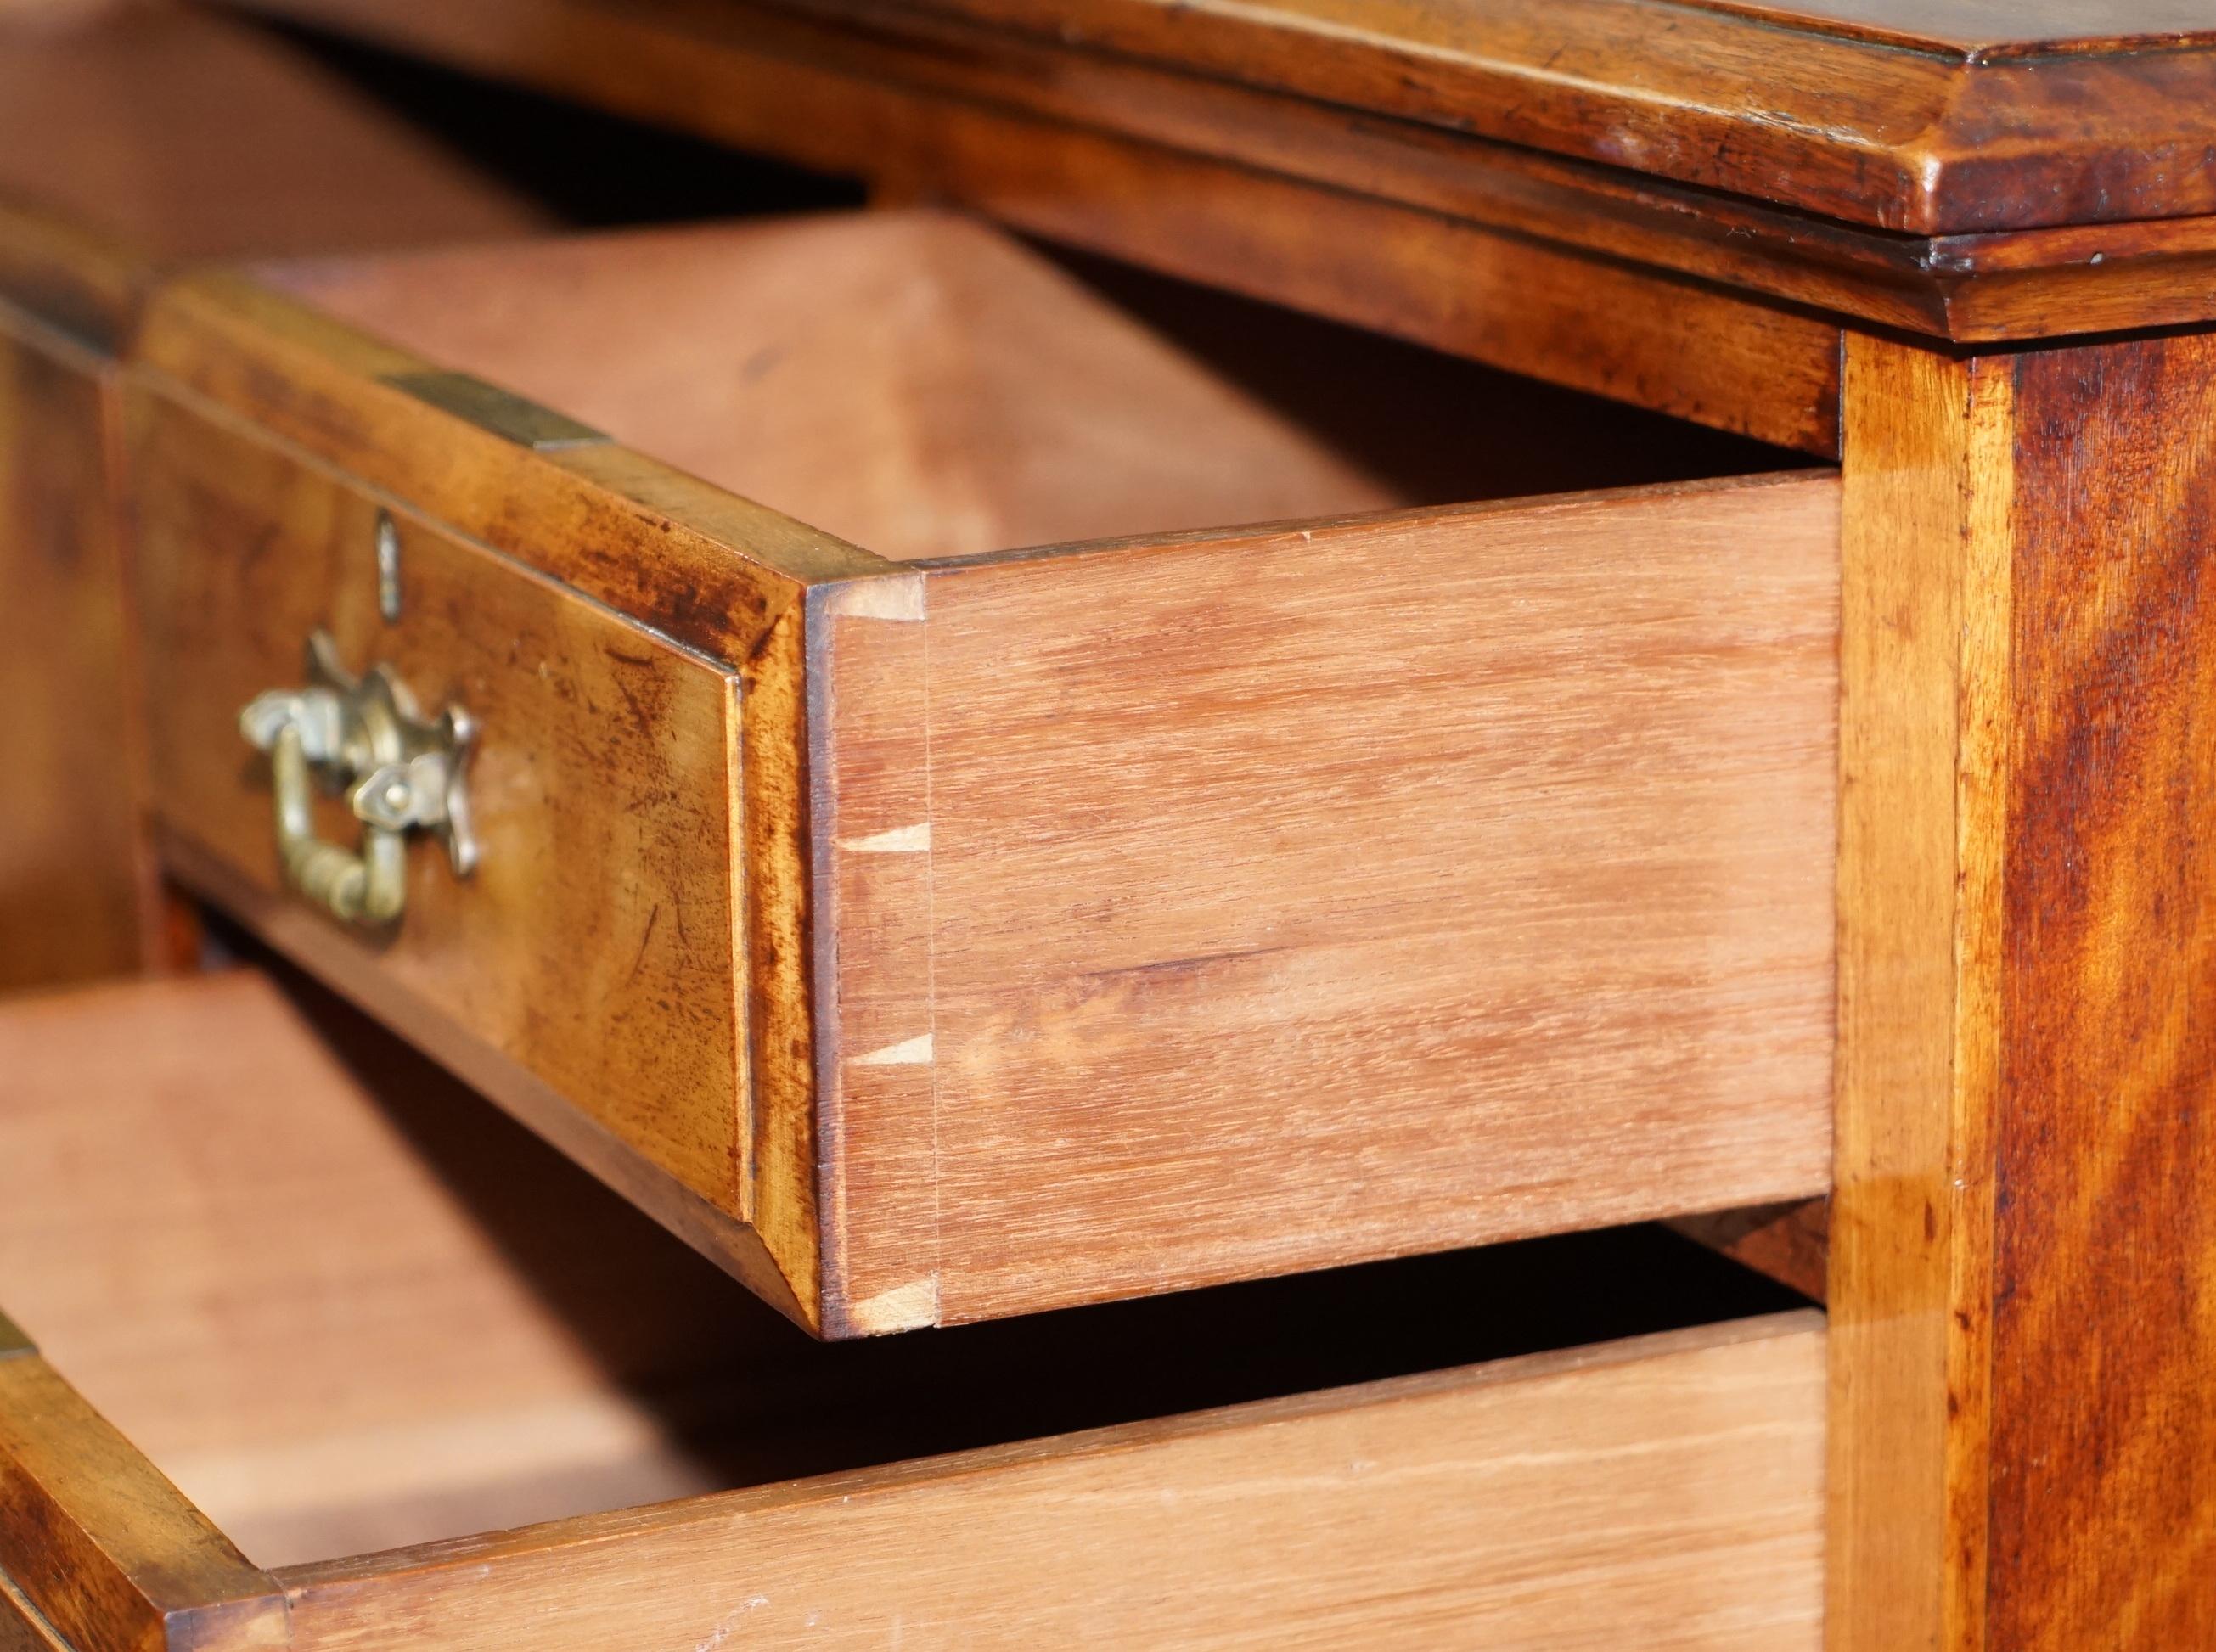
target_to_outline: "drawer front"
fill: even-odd
[[[1829,1182],[1838,598],[1837,477],[1759,477],[896,562],[856,550],[249,282],[212,277],[171,290],[149,316],[132,398],[159,811],[171,864],[825,1335],[881,1333],[1823,1193]],[[465,705],[481,730],[468,771],[483,864],[459,880],[433,842],[411,850],[404,917],[381,933],[331,921],[284,890],[268,771],[236,730],[242,704],[301,679],[298,651],[320,628],[348,672],[390,664],[425,703]],[[711,235],[662,243],[637,267],[708,291],[725,244]],[[865,379],[812,392],[811,483],[836,459],[838,398],[891,392]],[[1098,468],[1144,410],[1116,404],[1070,415]],[[1072,395],[1153,396],[1171,364],[1146,354],[1144,373],[1091,372]],[[397,617],[381,608],[376,504],[391,500]],[[965,379],[933,364],[964,399],[1016,394],[1052,373]],[[372,279],[396,326],[417,305],[399,274]],[[528,249],[475,272],[530,291]],[[1238,469],[1270,470],[1271,433],[1246,428]],[[607,408],[668,397],[668,361]],[[588,399],[607,353],[556,374]],[[988,482],[977,465],[952,488],[957,515]],[[1015,443],[1023,408],[999,408],[993,443]],[[557,298],[581,279],[573,252],[554,267]]]
[[[286,946],[545,1126],[670,1210],[769,1294],[791,1297],[738,1220],[750,1213],[746,963],[741,924],[738,675],[566,586],[400,509],[384,510],[360,484],[223,417],[154,396],[136,402],[134,476],[155,794],[169,857]],[[289,887],[274,826],[273,766],[242,735],[240,711],[265,691],[303,686],[307,639],[320,633],[352,672],[387,666],[429,714],[461,706],[477,728],[463,773],[477,863],[464,876],[432,842],[410,848],[402,913],[384,927],[341,922]],[[338,795],[317,796],[317,835],[352,851],[366,835]]]
[[[69,1652],[69,1649],[55,1635],[51,1627],[3,1574],[0,1575],[0,1652]]]

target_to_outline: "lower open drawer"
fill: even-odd
[[[1831,1176],[1839,479],[1468,369],[1246,314],[1146,322],[1103,287],[963,219],[898,212],[557,240],[192,278],[151,305],[126,395],[154,806],[170,872],[504,1105],[822,1336],[849,1339],[1823,1194]]]
[[[862,1343],[818,1344],[374,1029],[307,989],[244,973],[18,1002],[0,1010],[0,1297],[42,1341],[0,1337],[0,1647],[637,1649],[869,1645],[1814,1647],[1820,1594],[1821,1317],[1805,1311],[1622,1336],[1667,1321],[1597,1235]],[[1671,1288],[1678,1314],[1743,1311],[1764,1289],[1689,1246]]]

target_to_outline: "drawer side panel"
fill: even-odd
[[[1627,492],[1000,561],[936,572],[927,585],[936,1112],[942,1311],[950,1321],[1821,1193],[1829,1179],[1838,604],[1837,482],[1829,475]]]

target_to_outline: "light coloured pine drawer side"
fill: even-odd
[[[830,1152],[847,1200],[832,1238],[854,1320],[915,1311],[951,1322],[1382,1256],[1809,1195],[1828,1185],[1836,772],[1837,487],[1825,476],[1745,479],[929,566],[905,607],[829,593],[818,648],[819,918],[834,932]]]

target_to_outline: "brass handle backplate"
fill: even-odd
[[[307,643],[307,686],[260,694],[240,715],[244,738],[271,757],[276,839],[287,881],[296,890],[345,922],[386,925],[401,917],[406,896],[406,839],[410,831],[427,830],[443,840],[454,875],[466,878],[475,868],[478,852],[470,829],[465,771],[476,727],[465,710],[451,706],[434,721],[421,717],[414,697],[390,668],[379,664],[357,679],[340,666],[332,638],[318,629]],[[314,793],[342,795],[363,829],[360,849],[351,850],[317,837],[311,815]]]

